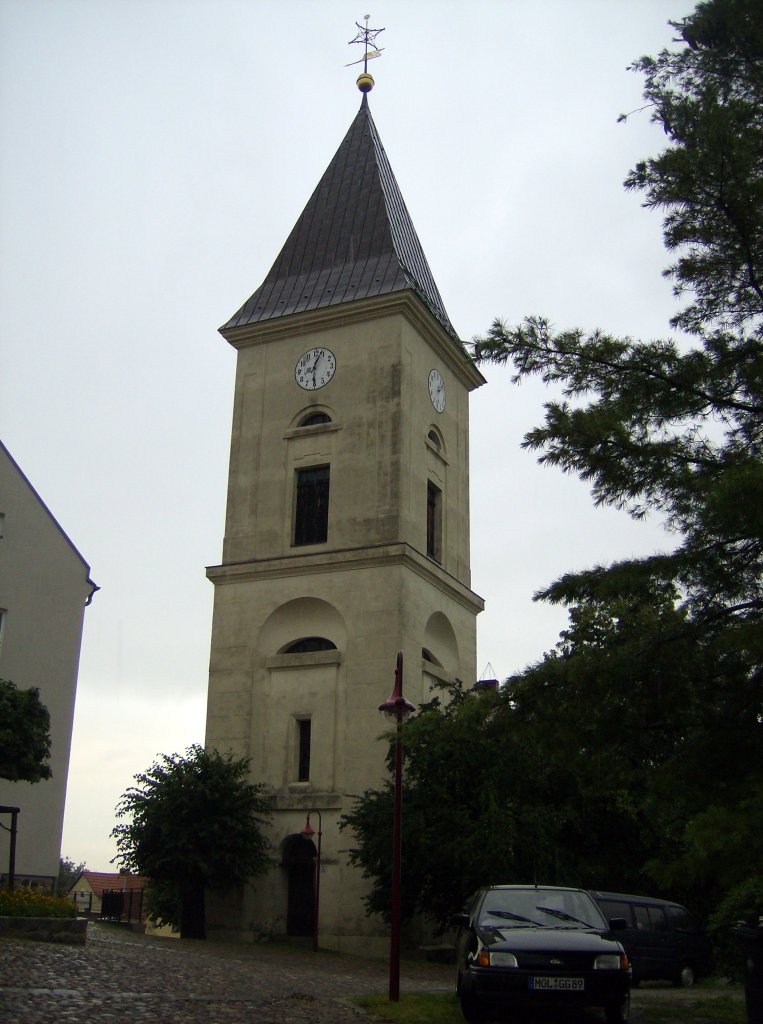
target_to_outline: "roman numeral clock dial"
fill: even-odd
[[[296,363],[295,370],[295,380],[298,385],[305,390],[316,390],[328,384],[335,374],[336,368],[336,358],[328,348],[316,347],[305,352]]]

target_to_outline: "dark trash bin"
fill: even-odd
[[[742,920],[732,930],[732,934],[741,946],[744,962],[744,986],[748,1024],[763,1024],[763,918],[758,911],[748,911]]]

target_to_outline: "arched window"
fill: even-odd
[[[336,645],[330,640],[324,637],[312,636],[295,641],[284,648],[281,653],[287,654],[308,653],[330,650],[337,650]]]
[[[437,432],[433,429],[428,432],[428,438],[433,445],[439,450],[442,447],[441,440]]]
[[[300,427],[311,426],[328,423],[330,423],[331,419],[329,415],[323,412],[317,412],[313,413],[309,413],[299,424]]]

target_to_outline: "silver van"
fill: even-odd
[[[710,974],[713,969],[713,956],[711,943],[704,930],[685,907],[669,901],[653,898],[591,890],[590,894],[598,905],[607,920],[618,918],[625,920],[626,928],[617,931],[617,935],[631,961],[634,985],[643,980],[668,980],[677,986],[691,986],[696,979]]]

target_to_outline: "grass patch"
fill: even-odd
[[[632,1020],[641,1024],[746,1024],[747,1020],[744,998],[739,987],[735,987],[727,993],[719,993],[717,987],[710,988],[704,993],[701,988],[673,997],[671,988],[661,991],[658,999],[640,1000],[635,991]],[[402,994],[399,1003],[391,1003],[385,995],[358,997],[355,1002],[365,1010],[373,1020],[390,1024],[465,1024],[458,1002],[454,994]],[[530,1021],[537,1024],[539,1017],[516,1015],[516,1021]],[[598,1021],[598,1016],[591,1014],[575,1020]],[[557,1024],[563,1018],[557,1015],[548,1017]]]
[[[747,1024],[747,1017],[744,1000],[730,996],[705,996],[698,994],[696,998],[672,1002],[668,1000],[659,1004],[638,1004],[638,1019],[641,1024]]]
[[[461,1013],[459,1004],[454,994],[402,994],[398,1003],[389,1002],[387,996],[368,996],[360,997],[355,1001],[375,1020],[389,1022],[393,1024],[464,1024],[464,1019]]]

